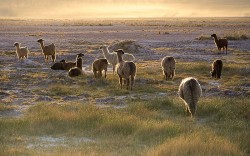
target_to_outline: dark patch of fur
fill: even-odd
[[[132,74],[136,73],[136,67],[134,63],[135,62],[128,62],[130,67],[130,75],[134,75]]]
[[[211,75],[213,78],[217,78],[220,79],[221,77],[221,73],[223,65],[223,62],[220,60],[215,60],[212,65],[212,68]]]

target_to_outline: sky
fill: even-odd
[[[250,17],[250,0],[0,0],[0,18],[18,18],[41,19],[73,19],[96,18],[149,18],[180,17]]]

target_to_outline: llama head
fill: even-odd
[[[123,55],[124,53],[123,49],[119,49],[114,51],[118,54],[119,54]]]
[[[37,42],[41,43],[41,42],[45,41],[42,39],[38,39]]]
[[[19,46],[21,44],[17,42],[16,43],[15,41],[14,46]]]
[[[109,48],[108,47],[107,45],[102,45],[102,47],[101,45],[99,49]]]
[[[216,34],[212,34],[211,37],[216,37]]]
[[[84,54],[80,53],[78,55],[77,53],[77,58],[80,58],[84,56]]]

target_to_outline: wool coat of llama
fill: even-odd
[[[180,98],[184,101],[186,109],[187,114],[190,113],[191,115],[191,117],[195,115],[197,109],[197,105],[198,101],[202,94],[202,90],[201,86],[196,78],[190,77],[183,79],[179,87],[178,93]]]
[[[105,74],[104,77],[106,78],[107,69],[108,65],[108,63],[107,59],[101,58],[102,59],[95,60],[92,64],[92,68],[94,75],[95,78],[101,78],[102,76],[102,72],[104,69]]]
[[[27,47],[20,47],[20,44],[22,43],[15,42],[14,45],[16,48],[16,52],[18,59],[18,60],[26,58],[27,60],[28,56],[29,51]]]
[[[56,51],[54,43],[50,44],[51,45],[46,45],[45,47],[44,42],[44,40],[43,39],[40,39],[36,41],[39,42],[41,46],[42,51],[44,55],[44,58],[45,62],[49,60],[50,56],[51,57],[53,62],[55,62],[56,58]]]
[[[113,74],[114,74],[116,65],[118,63],[117,58],[117,53],[115,52],[110,52],[108,48],[108,46],[104,45],[99,48],[102,50],[102,51],[105,58],[107,59],[108,63],[110,63],[112,66],[113,70]],[[124,53],[122,57],[123,60],[126,61],[132,61],[136,58],[131,54],[127,53]]]
[[[123,61],[122,56],[124,53],[125,52],[121,49],[119,49],[115,51],[117,53],[117,57],[118,63],[116,66],[116,70],[119,77],[119,81],[121,89],[122,89],[122,79],[126,80],[124,81],[126,85],[126,87],[128,90],[130,85],[130,89],[131,91],[134,84],[134,80],[136,73],[136,66],[134,62],[128,61]]]
[[[175,75],[175,64],[176,62],[174,58],[170,56],[167,56],[163,58],[161,63],[162,71],[163,69],[163,74],[166,80],[171,79],[173,80]]]
[[[76,63],[76,67],[71,68],[69,71],[68,75],[71,77],[73,77],[78,76],[83,74],[82,67],[82,62],[83,64],[82,57],[85,55],[81,53],[79,54],[77,54],[76,61],[77,59]]]
[[[219,59],[215,60],[212,64],[212,67],[211,76],[214,78],[220,79],[221,78],[221,74],[223,65],[223,62],[220,60]]]

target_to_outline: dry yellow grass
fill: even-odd
[[[153,156],[151,155],[158,156],[166,155],[173,156],[180,156],[178,155],[193,156],[222,155],[243,156],[245,155],[238,146],[232,143],[227,139],[219,136],[213,133],[206,131],[202,131],[204,132],[194,132],[189,135],[188,134],[183,136],[177,137],[168,141],[167,141],[160,145],[150,149],[147,153],[148,156]]]

